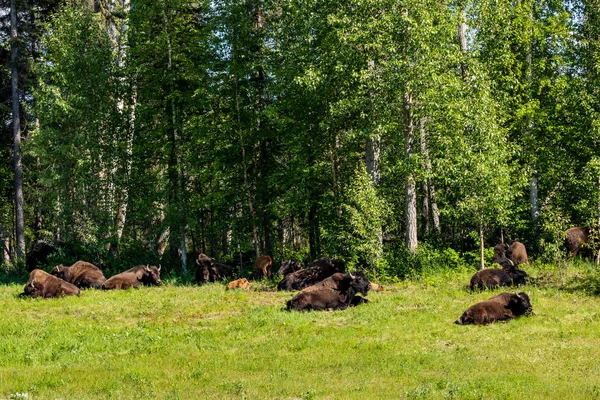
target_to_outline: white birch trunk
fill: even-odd
[[[407,176],[405,196],[406,208],[406,245],[411,252],[415,252],[418,246],[417,229],[417,211],[416,186],[414,172],[410,171]],[[412,99],[411,94],[407,93],[404,100],[405,114],[405,123],[406,127],[405,132],[405,160],[409,160],[414,152],[414,121],[412,111]]]

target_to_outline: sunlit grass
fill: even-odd
[[[467,399],[595,398],[600,396],[600,278],[593,266],[571,268],[560,273],[550,266],[529,268],[533,276],[543,276],[539,284],[522,288],[530,294],[536,316],[488,326],[459,326],[452,323],[469,306],[502,291],[470,293],[465,289],[472,271],[441,273],[387,287],[383,293],[369,293],[370,303],[343,311],[312,313],[291,313],[281,309],[292,294],[274,292],[271,285],[259,285],[259,290],[227,292],[221,283],[199,286],[170,286],[123,291],[84,291],[81,297],[46,300],[16,298],[23,286],[0,286],[0,398],[26,393],[33,399],[142,398],[175,398],[324,399],[454,398]]]

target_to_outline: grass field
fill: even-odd
[[[467,307],[503,290],[470,294],[465,287],[472,272],[446,272],[388,286],[382,293],[369,293],[370,304],[337,312],[292,313],[281,310],[291,293],[278,293],[265,283],[248,292],[225,290],[223,285],[188,286],[168,285],[158,288],[107,292],[88,290],[78,297],[45,300],[16,298],[23,285],[0,286],[0,398],[63,399],[121,398],[202,399],[396,399],[400,398],[469,399],[591,399],[600,397],[600,274],[591,266],[561,273],[551,270],[534,270],[530,274],[543,277],[537,285],[524,287],[530,295],[535,315],[488,326],[460,326],[452,323]]]

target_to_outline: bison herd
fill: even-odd
[[[382,290],[381,286],[370,282],[363,271],[346,271],[345,262],[339,259],[321,258],[314,261],[305,267],[298,261],[290,260],[282,262],[277,274],[283,277],[276,286],[279,291],[298,291],[286,304],[286,309],[298,311],[340,310],[366,303],[369,290]],[[57,265],[48,273],[40,269],[34,269],[31,273],[21,296],[47,298],[80,295],[82,289],[92,288],[105,290],[124,289],[141,286],[161,286],[160,266],[139,265],[106,279],[99,267],[84,261],[78,261],[70,266]],[[509,245],[502,243],[495,246],[492,262],[500,267],[483,269],[473,275],[468,286],[471,291],[527,284],[528,274],[519,268],[529,263],[525,246],[518,241]],[[505,292],[469,307],[454,323],[463,325],[470,324],[476,325],[508,320],[532,313],[532,308],[528,294],[522,292],[514,294]],[[245,278],[231,280],[234,276],[233,268],[218,262],[204,254],[200,254],[196,260],[195,282],[199,284],[229,280],[226,289],[250,289],[250,281]],[[565,245],[570,256],[574,257],[589,240],[589,228],[575,227],[566,231]],[[272,278],[273,263],[270,256],[258,256],[252,278],[259,279]]]

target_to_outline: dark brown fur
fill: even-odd
[[[233,276],[233,269],[230,267],[220,263],[202,253],[201,253],[196,260],[196,268],[195,281],[199,284],[210,282],[220,281]]]
[[[66,267],[61,264],[52,269],[51,274],[71,283],[80,288],[101,288],[106,279],[100,269],[93,264],[79,260],[69,267]]]
[[[345,265],[342,260],[336,259],[322,258],[324,259],[315,260],[310,267],[287,274],[279,283],[277,289],[290,291],[297,290],[301,290],[307,287],[315,284],[332,275],[337,272],[345,272]]]
[[[30,278],[25,286],[22,296],[49,298],[75,295],[79,296],[80,292],[79,288],[72,284],[38,269],[34,269],[30,274]]]
[[[475,273],[471,279],[469,286],[469,290],[480,289],[489,289],[501,286],[509,286],[525,284],[526,282],[527,275],[524,271],[520,270],[513,266],[501,269],[489,268],[481,270]]]
[[[280,275],[284,276],[288,274],[299,270],[302,269],[302,263],[298,261],[291,260],[287,260],[287,261],[282,262],[281,266],[277,273]]]
[[[155,266],[139,265],[114,276],[105,281],[101,288],[105,290],[122,289],[126,289],[143,285],[150,286],[154,285],[159,286],[162,284],[160,278],[160,269]]]
[[[589,242],[589,234],[590,236],[589,228],[585,227],[574,227],[565,231],[565,245],[567,249],[568,257],[575,258],[582,247]]]
[[[257,257],[255,264],[254,278],[259,279],[270,278],[272,275],[271,269],[272,267],[272,260],[270,256],[266,255]]]
[[[471,324],[480,325],[487,324],[499,321],[509,320],[532,311],[530,300],[527,294],[521,292],[517,294],[503,293],[469,307],[455,323],[463,325]]]
[[[359,292],[366,296],[369,290],[370,283],[363,272],[353,272],[348,274],[342,273],[336,273],[329,277],[314,285],[307,287],[297,294],[287,302],[287,309],[299,311],[318,310],[342,310],[352,305],[356,305],[366,303],[366,299],[355,295]]]

